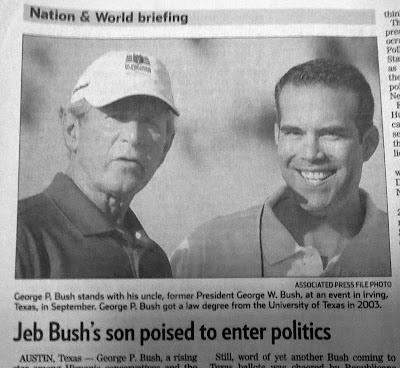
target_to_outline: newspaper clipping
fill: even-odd
[[[2,219],[0,227],[1,261],[1,367],[22,368],[400,368],[400,7],[396,0],[271,2],[204,2],[201,6],[188,2],[96,2],[41,0],[2,3],[1,8],[2,122],[0,126]]]

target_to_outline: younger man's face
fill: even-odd
[[[320,84],[305,86],[296,86],[289,84],[284,86],[280,96],[281,119],[280,125],[275,127],[276,138],[281,171],[284,179],[295,195],[296,200],[304,210],[316,214],[323,215],[340,208],[358,195],[363,163],[366,159],[364,146],[360,139],[355,120],[358,108],[358,100],[356,94],[342,88],[334,89]]]

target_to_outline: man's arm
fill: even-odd
[[[22,279],[45,278],[48,273],[50,268],[47,253],[41,242],[27,226],[19,220],[17,234],[16,254],[15,271],[15,279]]]
[[[170,260],[172,272],[174,278],[199,278],[204,277],[205,259],[205,248],[204,243],[194,241],[193,237],[189,236],[183,240],[181,244],[177,247],[171,256]]]

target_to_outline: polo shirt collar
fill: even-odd
[[[62,173],[58,173],[49,187],[45,190],[45,194],[53,201],[60,210],[77,229],[85,236],[100,234],[117,230],[117,228],[111,218],[104,213],[82,192],[70,177]],[[129,208],[124,220],[127,227],[133,231],[142,230],[142,226],[132,211]]]
[[[267,261],[271,266],[283,260],[292,256],[296,253],[301,250],[301,247],[297,244],[292,236],[282,223],[278,219],[275,215],[272,209],[278,201],[288,195],[287,187],[282,187],[272,197],[268,198],[264,204],[262,211],[260,222],[261,245]]]
[[[380,218],[381,216],[380,211],[373,202],[371,196],[367,192],[360,188],[360,195],[362,200],[365,204],[365,208],[366,210],[364,222],[362,227],[360,231],[356,236],[352,238],[352,243],[368,244],[370,241],[371,234],[378,233],[383,229],[377,228],[377,224],[380,224]]]
[[[268,198],[264,204],[260,217],[260,222],[261,246],[264,252],[267,261],[271,266],[294,255],[305,248],[296,243],[296,242],[291,234],[277,218],[272,210],[276,203],[289,195],[287,187],[282,187],[272,197]],[[368,193],[360,188],[360,194],[365,201],[366,211],[364,223],[360,231],[351,241],[352,244],[357,243],[363,243],[367,241],[370,236],[372,228],[378,223],[377,218],[379,218],[379,212]]]

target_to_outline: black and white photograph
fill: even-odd
[[[375,277],[391,275],[377,42],[375,37],[204,38],[182,39],[83,39],[25,35],[23,39],[19,179],[19,195],[15,278],[21,279],[182,278],[339,277]]]
[[[0,79],[2,98],[0,189],[1,204],[0,333],[0,366],[18,368],[399,368],[400,309],[400,11],[396,0],[311,0],[163,1],[84,1],[40,0],[35,2],[0,0]]]

